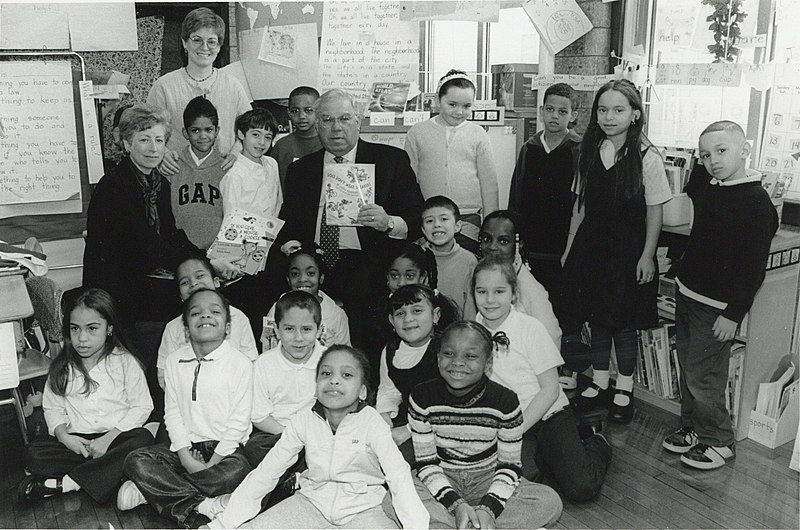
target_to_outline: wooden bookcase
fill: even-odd
[[[746,345],[741,394],[736,432],[736,441],[747,438],[750,414],[755,407],[759,384],[770,380],[782,357],[791,356],[796,366],[800,367],[797,351],[793,351],[793,335],[798,315],[798,282],[800,278],[800,262],[768,270],[764,281],[755,298],[749,314],[746,336],[737,338]],[[670,255],[679,256],[683,251],[690,231],[689,224],[675,227],[663,227],[660,246],[670,246]],[[656,406],[674,414],[680,415],[680,405],[678,401],[660,397],[637,385],[635,395],[637,399]],[[771,253],[795,250],[800,253],[800,234],[780,228],[772,242]]]

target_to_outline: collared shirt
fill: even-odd
[[[490,379],[512,390],[517,394],[523,414],[541,389],[537,377],[549,369],[565,364],[559,350],[550,338],[543,324],[533,317],[519,312],[513,308],[507,318],[491,333],[503,331],[511,342],[506,350],[500,349],[495,351]],[[570,403],[559,385],[557,398],[542,418],[546,419]],[[479,324],[486,324],[483,316],[479,314],[476,319]]]
[[[285,471],[296,461],[301,450],[305,448],[305,458],[308,468],[299,476],[300,491],[333,525],[346,526],[355,514],[380,505],[386,495],[387,484],[392,497],[392,503],[403,528],[428,528],[429,515],[416,492],[409,467],[392,438],[389,426],[372,407],[364,406],[342,419],[335,434],[325,418],[322,406],[318,403],[299,412],[258,467],[249,474],[233,493],[223,514],[209,524],[210,528],[235,528],[257,515],[260,510],[262,498],[274,488]]]
[[[89,375],[97,384],[97,389],[84,395],[84,377],[79,371],[70,368],[69,378],[64,396],[59,396],[51,390],[49,382],[45,385],[42,401],[43,410],[49,433],[54,436],[56,426],[66,425],[67,432],[86,434],[107,432],[115,427],[124,432],[142,426],[153,409],[153,404],[146,381],[144,372],[137,360],[128,352],[120,348],[115,348],[111,353],[102,359],[89,371]]]
[[[190,146],[188,150],[191,156],[191,157],[197,166],[198,167],[200,167],[205,160],[212,154],[213,150],[209,150],[209,153],[201,159],[196,156],[198,155],[196,155],[191,147]]]
[[[339,249],[361,250],[361,246],[356,227],[346,227],[344,226],[339,228]],[[408,227],[404,219],[398,216],[391,216],[394,221],[394,227],[389,236],[396,239],[405,239],[408,233]],[[315,238],[315,242],[319,244],[320,238],[320,228],[323,210],[325,203],[325,195],[321,190],[318,207],[318,213],[316,221]],[[352,150],[342,156],[344,163],[356,163],[357,144]],[[323,165],[336,164],[335,155],[326,150],[324,154]]]
[[[384,348],[380,360],[380,365],[379,369],[380,377],[375,408],[380,413],[390,413],[391,417],[397,416],[402,400],[402,395],[400,391],[396,386],[389,375],[386,354],[386,348]],[[424,345],[417,347],[410,346],[406,342],[401,341],[393,358],[393,366],[399,369],[409,369],[414,367],[420,362],[427,350],[431,340],[428,340]]]
[[[250,322],[247,316],[240,309],[230,305],[231,329],[226,341],[234,348],[254,362],[258,357],[258,352]],[[158,352],[157,369],[164,370],[166,361],[169,355],[181,348],[189,345],[184,326],[182,316],[178,316],[168,323],[163,332]]]
[[[283,200],[279,178],[277,162],[273,158],[263,155],[258,163],[250,160],[243,155],[239,155],[234,164],[220,182],[220,186],[223,202],[223,208],[225,215],[237,208],[259,215],[277,217]]]
[[[644,154],[642,160],[642,179],[644,188],[645,202],[647,206],[662,204],[671,200],[672,195],[666,175],[663,161],[658,153],[652,149],[647,149]],[[616,150],[611,140],[605,139],[600,147],[600,157],[603,164],[606,169],[613,167],[616,162]]]
[[[270,417],[285,427],[298,412],[314,404],[316,389],[316,367],[325,348],[317,342],[311,354],[303,363],[293,363],[286,358],[280,345],[262,354],[254,363],[253,404],[251,419],[254,424]]]
[[[251,431],[250,415],[252,407],[253,369],[251,361],[225,341],[216,349],[204,357],[195,376],[198,364],[191,344],[177,350],[167,358],[165,368],[165,406],[164,421],[171,441],[170,450],[174,452],[190,446],[192,442],[219,440],[215,452],[224,457],[234,452],[239,445],[246,442]]]

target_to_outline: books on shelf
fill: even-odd
[[[668,399],[678,399],[680,395],[679,382],[679,367],[677,357],[677,347],[674,323],[666,323],[659,327],[647,330],[638,331],[638,342],[639,360],[634,376],[635,381],[641,386],[646,388],[657,396]]]
[[[736,429],[738,425],[738,414],[741,398],[742,383],[744,364],[745,346],[742,344],[734,344],[732,347],[729,368],[728,380],[726,388],[726,405],[730,415],[732,423],[732,427]]]
[[[269,251],[284,223],[281,219],[267,216],[257,215],[242,209],[236,208],[225,217],[215,240],[207,251],[207,258],[212,259],[227,259],[244,273],[252,275],[263,271]]]

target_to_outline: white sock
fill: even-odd
[[[69,475],[65,475],[62,480],[62,492],[66,493],[73,491],[77,491],[81,489],[80,485],[75,482]]]
[[[618,375],[616,381],[615,390],[633,391],[633,375],[626,376]],[[614,403],[619,406],[626,406],[630,403],[630,399],[627,395],[619,394],[614,394]]]
[[[610,375],[609,370],[599,370],[593,369],[593,381],[595,385],[604,390],[609,387],[609,383]],[[581,395],[588,398],[593,398],[598,395],[598,391],[591,386],[583,391]]]
[[[56,488],[57,486],[57,479],[50,478],[52,479],[46,479],[44,483],[44,486],[50,488]]]
[[[214,519],[209,514],[209,509],[211,508],[212,498],[206,498],[197,506],[196,510],[201,514],[204,515],[210,519]]]

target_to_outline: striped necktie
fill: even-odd
[[[323,252],[322,259],[329,271],[333,269],[339,259],[339,226],[327,224],[327,218],[326,213],[327,207],[327,201],[323,205],[320,228],[320,247]],[[346,162],[343,156],[335,156],[333,162],[340,164]]]
[[[192,357],[194,358],[181,359],[177,362],[182,363],[186,363],[197,362],[197,365],[194,371],[194,375],[192,387],[192,401],[196,401],[196,396],[197,382],[200,370],[201,364],[204,362],[211,362],[215,359],[211,359]]]

